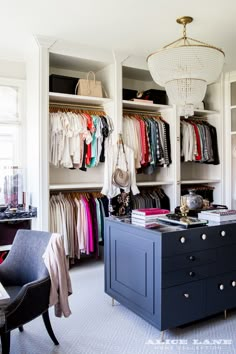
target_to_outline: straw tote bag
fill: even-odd
[[[103,93],[101,81],[97,81],[95,75],[96,74],[92,71],[89,71],[87,74],[87,78],[85,79],[79,79],[79,80],[76,86],[76,93],[77,95],[86,96],[99,97],[103,97]],[[92,78],[92,79],[89,78],[93,77]]]

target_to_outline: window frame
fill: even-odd
[[[17,155],[19,156],[18,161],[18,167],[20,168],[24,168],[26,164],[25,154],[26,150],[26,133],[25,124],[26,120],[25,115],[26,117],[25,104],[25,80],[9,78],[0,77],[0,86],[5,86],[16,87],[18,91],[18,113],[19,115],[17,120],[5,120],[0,118],[0,129],[2,125],[14,126],[12,127],[18,126],[19,132],[18,139],[17,137],[18,143],[18,151]]]
[[[15,139],[14,137],[15,146],[13,146],[14,150],[14,155],[13,168],[16,166],[22,170],[23,176],[23,190],[26,190],[25,185],[26,187],[26,174],[25,169],[27,160],[26,157],[26,140],[27,136],[26,127],[26,81],[23,79],[16,79],[12,78],[0,77],[0,86],[4,86],[15,87],[17,88],[18,96],[18,115],[17,120],[5,120],[0,117],[0,129],[5,126],[12,127],[16,129]],[[3,132],[2,136],[6,135]],[[22,198],[19,195],[18,198]]]

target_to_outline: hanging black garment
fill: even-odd
[[[105,139],[108,137],[109,133],[109,125],[108,125],[106,117],[102,116],[101,115],[102,127],[102,136],[103,134],[102,147],[100,157],[100,162],[105,162]]]
[[[87,147],[86,141],[84,139],[84,145],[83,156],[82,165],[79,169],[86,172],[87,170],[85,162],[86,161]]]

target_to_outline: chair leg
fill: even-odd
[[[23,332],[24,330],[23,326],[24,325],[18,327],[18,328],[20,332]]]
[[[59,345],[59,342],[58,342],[56,337],[55,336],[51,326],[48,310],[42,314],[43,320],[48,333],[50,337],[54,343],[55,345]]]
[[[1,338],[2,350],[2,354],[9,354],[10,352],[10,330],[9,332],[5,332],[1,334]]]

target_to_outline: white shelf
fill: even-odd
[[[236,131],[233,131],[229,134],[233,135],[236,135]]]
[[[236,105],[234,105],[229,108],[231,109],[235,109],[236,107]]]
[[[92,97],[86,96],[82,96],[67,94],[59,93],[49,92],[49,101],[52,102],[61,103],[90,105],[95,105],[93,106],[100,105],[104,105],[111,102],[112,100],[109,98]]]
[[[165,185],[169,185],[173,184],[173,181],[145,181],[147,182],[143,181],[145,182],[137,182],[137,186],[154,186]]]
[[[51,184],[49,188],[51,190],[64,190],[83,189],[87,189],[102,188],[104,184],[100,183],[81,183],[79,184]],[[146,181],[142,182],[137,182],[137,186],[154,186],[165,185],[169,185],[173,184],[173,181]]]
[[[208,110],[203,110],[198,109],[194,110],[194,115],[197,116],[203,117],[207,115],[209,115],[218,114],[219,112],[220,111]]]
[[[101,183],[81,183],[79,184],[51,184],[49,187],[50,190],[65,190],[82,189],[87,189],[102,188],[103,186],[103,184]]]
[[[195,184],[210,183],[219,183],[222,181],[219,179],[200,179],[198,180],[183,180],[179,183],[184,184]]]
[[[147,111],[159,111],[165,109],[169,109],[173,107],[169,105],[155,104],[139,102],[135,102],[127,100],[123,100],[123,108],[130,109],[142,110]]]

